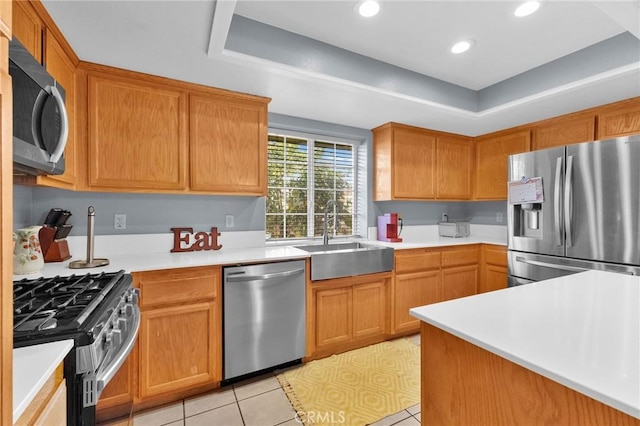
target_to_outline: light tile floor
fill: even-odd
[[[301,424],[293,408],[276,378],[274,373],[269,373],[262,376],[227,386],[208,394],[198,396],[151,410],[135,414],[131,422],[129,419],[107,423],[103,426],[220,426],[293,426]],[[408,426],[420,424],[420,403],[412,407],[389,416],[373,424],[373,426]],[[419,336],[412,336],[415,342],[419,345]]]

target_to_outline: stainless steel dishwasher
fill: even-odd
[[[306,342],[305,337],[306,306],[305,289],[305,260],[231,267],[224,267],[224,381],[300,359],[305,355]]]

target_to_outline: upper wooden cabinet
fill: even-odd
[[[205,90],[200,86],[92,64],[82,65],[86,69],[87,103],[88,160],[87,184],[88,190],[234,194],[262,196],[266,194],[267,170],[267,106],[269,99],[215,89]]]
[[[0,36],[10,39],[12,35],[12,1],[0,1]]]
[[[374,201],[401,199],[430,199],[435,198],[436,144],[436,136],[426,133],[421,129],[394,123],[389,123],[373,130],[374,156]]]
[[[472,172],[473,146],[471,138],[452,136],[437,136],[437,157],[436,161],[437,173],[437,199],[470,199],[472,196]]]
[[[91,72],[88,76],[88,185],[93,188],[106,188],[122,190],[185,190],[187,186],[186,177],[188,129],[187,117],[188,107],[188,95],[182,91],[145,81],[111,74]]]
[[[24,1],[12,1],[12,28],[13,36],[17,38],[25,47],[38,61],[42,62],[43,57],[42,52],[42,33],[44,25],[34,9],[31,3]]]
[[[541,125],[535,127],[533,133],[532,150],[536,150],[565,145],[595,140],[595,114],[588,114],[576,116],[572,115],[556,119],[548,120]]]
[[[196,191],[250,195],[266,195],[267,169],[267,104],[212,95],[190,95],[190,189]]]
[[[521,130],[519,131],[504,133],[496,133],[489,135],[480,137],[476,139],[476,158],[475,181],[475,198],[481,200],[498,200],[507,198],[508,160],[509,155],[528,151],[530,144],[530,130]]]
[[[416,127],[393,123],[388,123],[373,130],[374,156],[374,200],[378,201],[382,200],[469,199],[471,195],[471,162],[473,147],[470,138],[430,131]]]
[[[603,139],[640,133],[640,97],[636,97],[628,100],[604,107],[598,112],[598,126],[597,139]]]

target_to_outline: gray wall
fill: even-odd
[[[69,191],[50,188],[34,188],[14,185],[14,227],[18,228],[26,225],[42,223],[49,209],[57,207],[71,211],[72,215],[68,223],[75,225],[70,235],[86,235],[87,210],[90,205],[95,207],[95,231],[96,235],[168,233],[171,227],[192,227],[196,230],[207,230],[216,225],[220,231],[247,231],[264,230],[265,222],[265,208],[264,197],[238,197],[187,195],[145,194],[82,192]],[[126,230],[114,230],[114,217],[116,213],[126,214]],[[225,217],[228,213],[234,215],[234,228],[225,228]]]
[[[464,220],[474,224],[493,225],[506,225],[507,209],[507,205],[506,201],[485,202],[448,202],[426,201],[422,202],[418,201],[384,201],[386,202],[375,202],[375,216],[370,221],[370,226],[375,226],[375,217],[387,213],[396,212],[400,213],[403,220],[403,225],[407,226],[416,225],[433,225],[438,223],[442,217],[442,213],[447,213],[449,220]],[[498,214],[502,214],[502,222],[497,221]]]
[[[63,208],[71,211],[73,215],[69,221],[74,227],[70,235],[86,235],[87,207],[95,206],[95,231],[97,235],[162,233],[169,232],[171,227],[192,227],[196,230],[206,230],[215,225],[222,231],[246,231],[265,230],[265,198],[260,197],[114,193],[92,192],[77,192],[57,189],[14,185],[14,229],[43,222],[46,214],[51,208]],[[372,185],[369,183],[366,200],[366,221],[361,226],[375,226],[377,216],[389,212],[400,212],[405,225],[423,225],[436,224],[440,219],[442,213],[447,213],[450,219],[466,220],[478,224],[506,224],[506,202],[372,202]],[[365,144],[367,159],[367,182],[373,182],[372,137],[370,130],[338,125],[277,114],[269,114],[269,126],[287,130],[319,134],[336,137],[360,140]],[[127,228],[123,230],[114,230],[114,217],[116,213],[126,214]],[[228,213],[234,216],[235,227],[225,228],[225,217]],[[496,213],[502,213],[505,223],[496,222]]]

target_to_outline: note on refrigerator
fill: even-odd
[[[510,204],[536,203],[540,203],[544,202],[543,186],[541,177],[528,178],[524,177],[518,181],[513,181],[508,183],[508,199]]]

